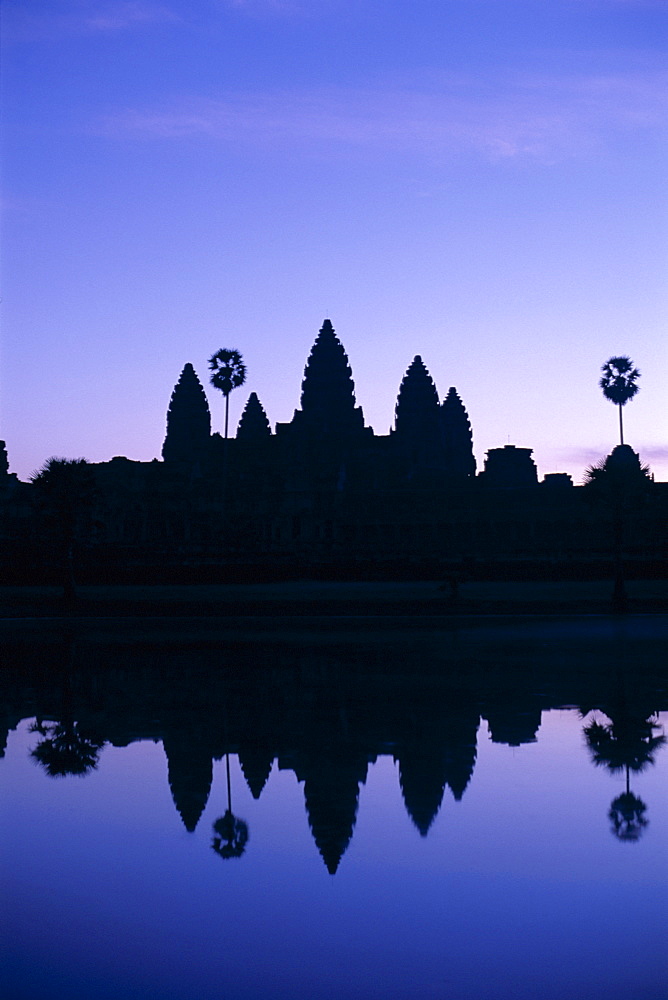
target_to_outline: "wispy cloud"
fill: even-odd
[[[555,453],[557,460],[568,465],[576,465],[586,467],[590,466],[606,458],[610,453],[615,445],[614,439],[607,443],[596,446],[557,449]],[[645,444],[633,442],[632,446],[644,462],[653,462],[662,463],[668,460],[668,446]]]
[[[655,446],[650,445],[646,447],[640,447],[639,450],[642,458],[649,461],[668,461],[668,447],[659,445]]]
[[[609,444],[604,446],[579,447],[555,449],[554,453],[558,462],[567,465],[572,465],[588,467],[604,459],[612,450],[613,444]]]
[[[582,3],[600,7],[613,6],[624,6],[646,8],[654,8],[658,10],[665,10],[665,0],[581,0]]]
[[[179,19],[175,13],[165,6],[135,2],[122,2],[101,6],[83,19],[83,24],[89,31],[117,31],[143,24],[171,22]]]
[[[222,5],[228,7],[250,13],[273,12],[290,12],[294,11],[298,8],[298,4],[289,0],[222,0]]]
[[[230,93],[218,99],[183,99],[159,108],[128,108],[108,116],[96,126],[107,135],[157,137],[168,139],[202,136],[237,144],[273,145],[342,146],[422,154],[439,157],[472,149],[491,159],[530,158],[550,162],[594,148],[609,136],[630,130],[660,128],[668,117],[668,74],[648,71],[631,74],[515,78],[495,87],[461,77],[441,80],[424,89],[347,89],[255,94]]]
[[[168,6],[143,0],[126,0],[122,2],[100,2],[82,2],[55,6],[47,11],[26,7],[8,8],[4,20],[5,42],[29,42],[37,40],[57,40],[63,37],[99,33],[115,33],[152,24],[175,22],[181,20],[178,14]]]
[[[337,0],[218,0],[220,6],[247,14],[254,17],[269,15],[305,15],[310,16],[331,6]]]

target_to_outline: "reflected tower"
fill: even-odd
[[[249,789],[254,799],[259,799],[271,772],[274,758],[273,751],[257,744],[242,744],[239,749],[238,757],[241,769]]]
[[[473,706],[462,704],[457,711],[451,704],[443,715],[436,709],[425,706],[419,722],[419,730],[405,736],[399,745],[395,757],[399,764],[400,786],[407,811],[421,836],[426,836],[440,809],[446,785],[449,786],[456,801],[460,801],[473,773],[477,754],[476,745],[479,714]]]
[[[209,748],[195,737],[192,730],[167,733],[162,742],[168,765],[168,780],[174,804],[188,832],[194,832],[208,801],[211,789],[213,773],[212,757]]]
[[[352,837],[356,819],[359,796],[359,786],[366,781],[368,761],[353,752],[342,749],[333,757],[319,755],[306,757],[297,775],[299,780],[304,780],[305,803],[309,824],[317,847],[330,874],[335,874]]]

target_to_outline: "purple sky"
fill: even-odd
[[[510,443],[533,448],[539,472],[568,471],[579,481],[585,466],[606,454],[617,441],[617,413],[597,389],[601,364],[613,354],[629,354],[642,372],[639,396],[625,409],[625,435],[660,479],[668,479],[666,113],[668,102],[668,7],[663,0],[177,0],[161,3],[84,0],[4,0],[4,174],[2,428],[12,469],[25,479],[51,455],[104,460],[118,454],[147,461],[160,454],[170,393],[187,360],[207,382],[207,359],[218,347],[237,347],[248,365],[248,383],[231,398],[234,424],[250,391],[257,391],[272,422],[289,420],[297,404],[304,363],[324,316],[330,316],[353,366],[358,401],[377,434],[389,431],[400,380],[414,355],[422,354],[442,396],[455,384],[470,414],[479,464],[487,449]],[[215,428],[222,428],[223,399],[207,386]]]

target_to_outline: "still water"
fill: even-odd
[[[259,1000],[264,998],[515,1000],[664,1000],[668,993],[668,752],[663,734],[668,718],[667,622],[661,618],[524,620],[271,622],[91,623],[64,630],[54,626],[5,626],[0,695],[8,746],[0,765],[4,995],[11,1000]]]

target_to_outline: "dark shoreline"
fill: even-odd
[[[0,589],[0,620],[40,619],[161,618],[244,618],[423,618],[502,615],[519,616],[582,615],[610,615],[612,585],[608,580],[578,583],[518,583],[468,584],[454,597],[447,588],[434,583],[376,584],[308,583],[265,585],[242,585],[159,587],[82,587],[75,601],[67,604],[57,588],[8,587]],[[627,614],[668,614],[668,581],[629,581]]]

